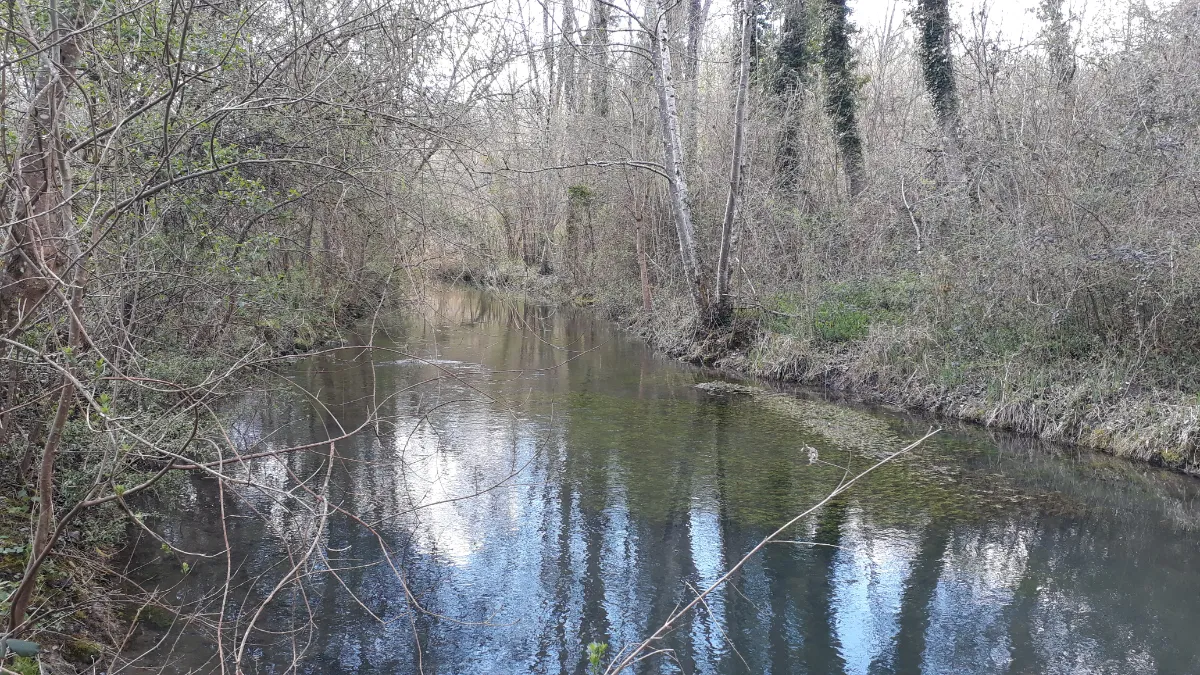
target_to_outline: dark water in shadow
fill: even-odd
[[[771,530],[823,498],[840,480],[924,433],[930,421],[827,402],[814,395],[733,396],[709,394],[693,386],[713,376],[666,360],[588,314],[512,304],[465,290],[436,296],[426,317],[389,323],[374,342],[399,351],[306,358],[280,371],[279,391],[248,395],[233,431],[236,440],[256,450],[317,441],[361,425],[374,404],[385,421],[337,445],[329,499],[373,527],[336,513],[330,518],[301,583],[288,585],[267,608],[247,648],[246,672],[305,673],[585,673],[587,642],[607,642],[611,653],[648,635],[677,606],[716,578]],[[641,673],[1200,673],[1196,484],[1191,480],[1088,453],[1076,453],[971,429],[946,430],[928,445],[863,480],[757,556],[661,644],[670,652],[641,662]],[[229,487],[229,536],[235,551],[225,622],[230,653],[254,609],[305,547],[314,502],[296,485],[321,483],[329,450],[260,461],[238,474],[268,488]],[[136,574],[205,617],[174,633],[144,629],[136,648],[163,643],[148,659],[172,672],[218,670],[212,636],[226,571],[224,558],[190,559],[191,572],[180,581],[180,559],[160,554],[156,544],[144,547]],[[196,478],[186,487],[185,508],[155,523],[169,539],[194,552],[221,551],[223,538],[215,482]],[[284,380],[314,392],[325,408],[308,401]]]

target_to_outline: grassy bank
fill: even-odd
[[[731,327],[715,331],[698,328],[686,297],[657,293],[653,312],[645,313],[636,303],[636,289],[604,294],[562,278],[511,265],[499,270],[480,270],[461,275],[449,269],[441,276],[553,303],[593,303],[600,312],[622,323],[657,349],[681,360],[775,381],[829,387],[863,402],[884,403],[1093,449],[1200,475],[1200,396],[1196,387],[1200,374],[1189,359],[1103,340],[1068,323],[1049,329],[1043,325],[982,318],[971,306],[957,306],[926,278],[911,276],[825,285],[818,293],[775,292],[740,308]]]

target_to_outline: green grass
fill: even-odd
[[[867,336],[872,317],[865,311],[854,305],[841,302],[824,302],[815,309],[813,323],[815,335],[822,340],[829,342],[850,342],[863,339]]]
[[[23,657],[14,657],[13,661],[8,667],[8,669],[21,675],[39,675],[41,671],[38,660],[33,658]]]
[[[814,300],[808,301],[796,294],[778,293],[766,300],[763,305],[768,311],[764,318],[764,329],[775,333],[803,337],[811,336],[825,342],[834,343],[852,342],[863,339],[868,335],[870,325],[880,323],[896,324],[903,323],[918,305],[925,284],[915,275],[905,274],[894,278],[883,278],[830,284],[821,291]]]

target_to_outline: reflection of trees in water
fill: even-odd
[[[922,673],[922,660],[927,640],[933,597],[943,570],[945,554],[951,535],[945,522],[933,521],[926,526],[920,538],[916,555],[909,567],[909,573],[904,585],[898,617],[898,629],[891,646],[890,665],[885,660],[877,672],[891,672],[900,675],[909,675]]]
[[[802,633],[801,660],[806,667],[805,672],[837,674],[845,672],[845,663],[841,653],[841,645],[835,633],[835,618],[831,607],[834,591],[832,579],[837,548],[842,542],[842,535],[847,513],[847,503],[841,498],[829,502],[819,513],[813,542],[824,545],[813,546],[806,556],[810,561],[803,585],[803,595],[797,604],[801,615],[799,621]]]
[[[826,495],[844,473],[836,467],[809,465],[799,449],[811,443],[831,462],[849,445],[858,458],[893,444],[893,428],[823,403],[761,405],[749,399],[689,399],[687,374],[657,367],[641,346],[606,340],[601,324],[568,314],[492,301],[480,295],[443,306],[445,315],[487,325],[473,333],[411,328],[446,356],[507,369],[548,367],[585,348],[604,345],[594,353],[532,378],[472,378],[501,398],[517,388],[530,400],[517,420],[501,404],[446,408],[410,440],[420,410],[472,392],[450,380],[402,394],[390,405],[395,421],[344,445],[332,492],[346,508],[386,523],[389,545],[426,607],[458,620],[494,622],[476,627],[420,613],[415,618],[426,672],[512,672],[583,673],[586,642],[609,641],[613,652],[655,628],[691,591],[738,558],[780,521]],[[865,656],[871,675],[991,667],[970,659],[985,646],[1008,652],[1008,673],[1070,672],[1077,666],[1110,673],[1200,672],[1189,627],[1195,624],[1190,599],[1200,596],[1188,540],[1151,523],[1131,529],[1128,519],[1044,516],[1033,509],[1000,508],[947,481],[930,488],[923,463],[914,462],[886,469],[863,486],[826,506],[794,536],[832,546],[771,545],[693,616],[663,641],[687,673],[735,673],[748,672],[834,674],[860,670]],[[316,672],[416,672],[417,659],[402,589],[389,568],[378,564],[339,572],[369,608],[392,623],[377,625],[329,575],[313,575],[303,588],[320,621],[312,651]],[[306,360],[291,373],[325,400],[346,427],[365,419],[363,402],[372,390],[391,393],[436,372],[427,366],[371,367],[365,359],[338,358]],[[427,479],[423,462],[451,460],[463,475],[482,474],[525,456],[538,457],[521,486],[444,513],[394,519],[420,499],[411,487]],[[263,501],[265,519],[231,518],[231,533],[249,555],[235,576],[240,586],[270,587],[287,533],[303,530],[303,516],[282,502]],[[258,429],[281,429],[274,442],[290,446],[337,433],[325,412],[281,398],[260,406]],[[369,531],[334,517],[329,535],[330,566],[380,563],[379,548]],[[840,600],[854,565],[889,567],[892,597],[880,592],[858,606]],[[435,537],[419,535],[431,522],[485,545],[452,565]],[[283,631],[306,624],[305,596],[281,600],[267,628]],[[289,662],[292,637],[263,635],[264,662]],[[863,613],[888,614],[868,639],[844,628]],[[283,488],[292,480],[276,463],[263,462],[254,479]],[[292,474],[307,476],[321,469],[322,454],[289,456]],[[215,513],[215,496],[199,481],[199,511]],[[643,662],[640,673],[667,670],[662,658]],[[207,542],[219,542],[220,530],[209,525]],[[870,539],[884,530],[891,543]],[[722,642],[732,638],[740,656]]]
[[[651,558],[642,564],[644,577],[642,585],[648,592],[646,615],[641,627],[642,634],[649,632],[669,616],[688,592],[682,582],[696,578],[690,538],[690,511],[695,479],[694,473],[698,463],[677,450],[679,446],[696,448],[702,441],[703,425],[697,421],[678,429],[675,437],[676,447],[657,447],[656,451],[665,453],[667,460],[658,464],[663,479],[660,518],[641,519],[639,539],[648,543],[644,549]],[[684,623],[670,642],[674,659],[685,672],[695,671],[694,651],[690,642],[683,638],[690,632],[690,624]],[[638,672],[649,673],[662,667],[654,658],[642,663]]]
[[[1031,526],[1029,556],[1022,574],[1014,589],[1012,601],[1004,611],[1007,621],[1007,630],[1012,656],[1007,672],[1011,675],[1032,675],[1046,672],[1045,664],[1040,657],[1037,642],[1038,638],[1033,623],[1039,595],[1044,582],[1044,578],[1049,572],[1050,555],[1053,539],[1051,530],[1043,521]]]

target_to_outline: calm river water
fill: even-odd
[[[528,306],[455,289],[375,331],[374,344],[397,350],[303,358],[280,370],[279,390],[247,394],[233,439],[254,451],[322,440],[361,425],[374,404],[384,420],[338,445],[329,499],[372,527],[339,515],[330,518],[301,589],[283,592],[266,610],[247,650],[248,672],[304,673],[586,673],[586,644],[608,643],[610,655],[650,634],[674,608],[712,581],[775,527],[822,499],[840,480],[926,432],[930,420],[825,401],[813,394],[717,395],[694,387],[717,376],[664,359],[587,312]],[[955,428],[860,482],[759,554],[658,646],[668,651],[639,663],[638,673],[1200,673],[1200,514],[1196,481],[1089,453],[1057,449],[972,428]],[[324,445],[311,453],[259,461],[247,475],[271,489],[229,487],[226,501],[234,559],[225,627],[236,629],[302,550],[303,510],[280,491],[321,482],[329,450]],[[151,541],[138,557],[134,575],[208,617],[164,635],[147,626],[135,646],[168,672],[218,671],[210,635],[226,572],[225,558],[189,558],[190,574]],[[184,486],[184,508],[155,522],[168,539],[193,552],[223,549],[216,484],[199,478]],[[425,611],[411,613],[404,586]],[[296,392],[313,391],[320,405]]]

